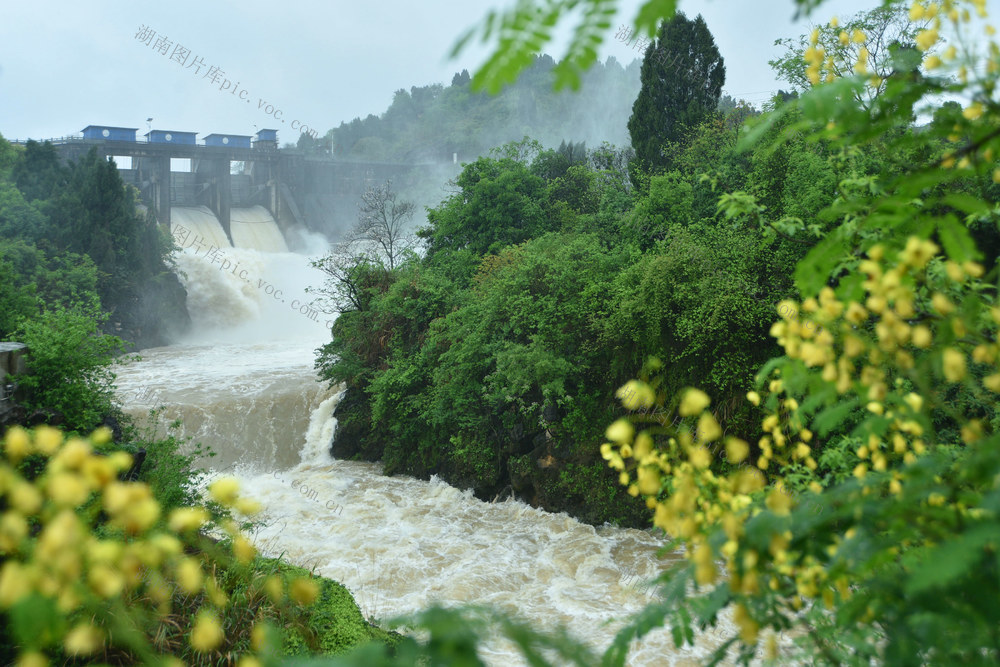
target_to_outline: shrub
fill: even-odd
[[[43,426],[30,433],[19,427],[10,428],[3,441],[0,474],[0,622],[4,663],[46,664],[49,658],[69,665],[95,661],[107,664],[207,664],[232,663],[242,654],[241,665],[261,664],[254,655],[269,661],[283,652],[339,652],[355,643],[372,638],[389,639],[387,634],[367,625],[345,590],[332,582],[323,583],[302,570],[259,557],[231,519],[214,526],[224,537],[217,541],[204,533],[213,526],[204,507],[180,507],[166,513],[148,484],[118,481],[133,461],[125,451],[99,456],[94,449],[107,445],[111,432],[101,428],[87,439],[73,437],[66,440],[58,430]],[[220,478],[209,487],[213,501],[247,515],[257,512],[256,503],[240,497],[237,481]]]
[[[66,307],[57,305],[43,311],[38,317],[23,320],[15,336],[29,348],[27,373],[15,378],[25,395],[24,402],[29,409],[56,411],[63,415],[67,429],[86,432],[100,424],[104,416],[113,412],[114,375],[110,366],[115,354],[123,349],[122,341],[116,337],[100,333],[98,328],[106,319],[95,299]]]

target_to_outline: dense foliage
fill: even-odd
[[[0,176],[0,275],[10,276],[1,289],[11,291],[11,310],[0,315],[0,338],[10,337],[21,318],[55,306],[67,307],[99,297],[102,312],[109,314],[104,329],[140,346],[161,345],[187,325],[184,293],[167,259],[172,248],[170,238],[158,227],[152,215],[137,210],[137,191],[124,185],[113,162],[99,159],[93,151],[75,163],[63,164],[52,144],[29,141],[21,150],[0,138]]]
[[[168,260],[173,245],[151,216],[137,210],[137,192],[123,183],[113,162],[100,160],[93,150],[77,163],[63,164],[52,144],[29,141],[22,149],[0,139],[0,329],[0,340],[17,340],[29,346],[27,375],[17,379],[19,401],[28,410],[69,430],[89,431],[109,417],[120,417],[113,405],[111,360],[129,346],[161,345],[186,326],[185,294]]]
[[[811,242],[786,235],[763,239],[756,230],[730,223],[750,194],[734,195],[731,190],[759,192],[768,204],[755,208],[754,225],[772,216],[787,226],[829,204],[835,194],[823,189],[843,179],[868,176],[875,168],[862,157],[846,159],[823,144],[800,142],[778,151],[737,152],[737,142],[748,108],[734,105],[728,113],[712,114],[667,146],[673,170],[652,174],[644,192],[633,189],[629,173],[634,153],[605,145],[589,152],[574,143],[547,150],[532,140],[509,144],[465,166],[455,182],[456,192],[428,214],[429,225],[420,232],[427,252],[392,265],[369,254],[347,265],[332,258],[320,264],[332,277],[325,289],[329,302],[342,311],[318,363],[324,377],[349,389],[337,412],[339,428],[334,455],[384,461],[387,473],[436,474],[487,499],[509,494],[592,521],[642,525],[641,507],[621,491],[595,451],[606,423],[619,411],[612,393],[651,355],[670,360],[664,382],[676,390],[702,377],[722,400],[719,411],[731,432],[746,436],[754,411],[737,400],[751,387],[755,369],[780,350],[767,335],[775,303],[794,292],[786,267],[801,258]],[[794,121],[794,116],[769,129],[773,135]],[[813,223],[813,238],[827,230],[825,224]]]

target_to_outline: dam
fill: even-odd
[[[151,129],[141,138],[136,136],[137,128],[89,124],[77,135],[48,140],[64,160],[78,160],[93,149],[101,157],[114,159],[124,182],[137,188],[143,201],[162,226],[170,228],[208,213],[214,216],[230,247],[256,247],[252,229],[262,229],[260,208],[267,210],[273,223],[285,238],[293,230],[304,230],[332,239],[339,238],[357,219],[357,203],[367,189],[391,179],[397,191],[409,188],[446,166],[457,173],[457,165],[354,162],[292,148],[279,148],[277,129],[261,129],[254,135],[209,133],[199,143],[196,132]]]

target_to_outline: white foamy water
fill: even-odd
[[[329,336],[325,327],[301,328],[308,318],[289,312],[276,323],[261,290],[244,291],[220,270],[200,272],[197,256],[188,256],[177,263],[190,271],[185,283],[194,303],[215,303],[224,317],[209,318],[207,312],[192,311],[201,338],[142,352],[143,359],[118,370],[119,393],[128,412],[140,418],[152,406],[164,404],[164,419],[182,418],[186,435],[213,448],[219,455],[210,466],[219,471],[233,465],[246,493],[262,502],[267,523],[252,537],[263,553],[285,557],[346,585],[353,593],[366,617],[385,618],[418,611],[436,601],[450,606],[467,603],[494,605],[544,629],[560,623],[602,653],[626,618],[642,609],[652,598],[636,588],[670,563],[656,556],[661,540],[647,531],[587,526],[565,515],[544,512],[517,501],[486,503],[441,481],[382,476],[378,464],[332,460],[329,452],[337,421],[332,416],[339,394],[318,381],[313,369],[314,349]],[[628,665],[695,665],[722,641],[721,633],[702,637],[695,648],[675,649],[667,629],[658,629],[633,648]],[[272,282],[296,291],[315,278],[299,255],[253,251],[240,256]],[[501,640],[489,640],[482,655],[490,665],[523,665],[512,646]],[[725,623],[727,636],[735,630]]]
[[[267,251],[288,251],[287,246],[279,228],[271,214],[265,207],[259,205],[246,208],[233,208],[230,213],[230,227],[235,247],[250,248]]]

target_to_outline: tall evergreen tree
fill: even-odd
[[[677,12],[671,20],[661,23],[658,36],[647,48],[641,68],[641,90],[634,104],[628,126],[638,165],[645,169],[658,171],[668,169],[668,160],[663,150],[665,143],[679,141],[686,127],[694,127],[717,108],[725,78],[724,61],[702,16],[690,21],[682,12]]]

